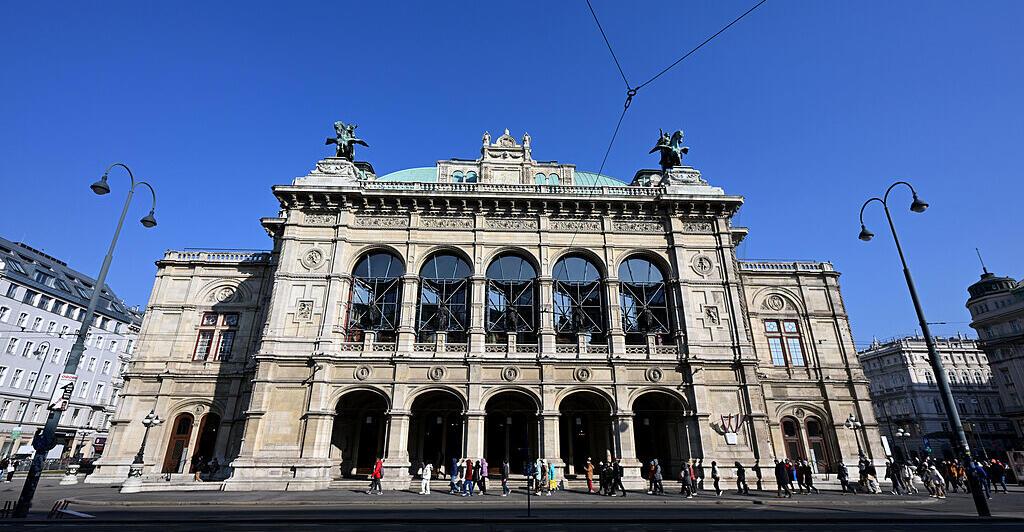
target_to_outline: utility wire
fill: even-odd
[[[626,86],[627,90],[631,89],[631,85],[629,83],[621,65],[617,58],[615,53],[590,1],[591,0],[586,0],[587,5],[611,55],[615,64],[619,71]]]

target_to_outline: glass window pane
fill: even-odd
[[[217,323],[217,313],[205,313],[202,318],[201,325],[206,326],[215,326]]]
[[[766,332],[779,332],[779,327],[778,322],[773,320],[766,320],[764,323]]]
[[[768,341],[773,365],[780,366],[786,366],[781,340],[780,338],[769,338]]]
[[[783,322],[784,332],[789,333],[795,333],[799,330],[797,328],[797,323],[794,321],[787,321],[789,320]]]
[[[800,341],[798,338],[787,338],[787,346],[792,364],[796,366],[804,366],[805,364],[804,358],[802,352]]]

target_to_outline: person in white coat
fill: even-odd
[[[432,465],[429,463],[422,463],[418,473],[421,478],[421,489],[419,494],[424,495],[430,495],[430,482],[432,477],[433,471]]]

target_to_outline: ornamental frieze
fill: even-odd
[[[305,212],[304,215],[304,220],[306,225],[322,226],[331,226],[335,224],[337,220],[337,214],[329,213]]]
[[[550,229],[554,231],[593,232],[600,232],[602,229],[602,224],[600,219],[564,219],[552,218],[550,221]]]
[[[690,221],[682,223],[681,231],[688,233],[702,233],[704,234],[713,233],[714,229],[712,222],[706,221]]]
[[[486,220],[486,227],[489,229],[512,231],[527,230],[537,230],[539,226],[537,219],[496,218],[492,218],[488,217]]]
[[[407,217],[391,216],[356,216],[352,225],[356,227],[379,228],[406,228],[410,225]]]
[[[468,217],[427,217],[425,216],[420,218],[419,226],[423,228],[452,229],[473,229],[475,225],[475,219]]]
[[[635,220],[613,220],[612,225],[613,231],[635,233],[660,233],[665,231],[665,227],[662,221],[650,220],[651,221]]]

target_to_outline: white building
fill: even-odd
[[[998,277],[985,270],[980,280],[968,288],[970,296],[967,306],[972,316],[971,326],[977,331],[980,340],[979,347],[988,355],[1004,408],[1002,414],[1013,421],[1018,442],[1024,435],[1024,284],[1008,277]]]
[[[81,324],[95,281],[68,267],[66,263],[22,243],[16,243],[0,238],[0,457],[32,454],[30,443],[33,436],[46,422],[49,412],[47,408],[55,383],[62,371]],[[106,286],[103,292],[77,373],[79,382],[69,407],[62,415],[58,428],[57,446],[50,454],[50,458],[65,458],[80,451],[85,457],[102,453],[111,416],[123,381],[121,376],[133,350],[141,322],[140,311],[128,307]]]
[[[923,337],[906,337],[875,343],[858,354],[865,373],[870,381],[869,390],[880,432],[889,439],[892,456],[904,457],[904,444],[911,457],[927,454],[939,457],[948,457],[954,455],[950,440],[952,435]],[[1013,430],[1009,421],[1000,414],[1002,403],[993,381],[988,359],[975,340],[957,337],[935,338],[936,348],[941,357],[968,440],[976,456],[1004,456],[1004,452],[1012,448]],[[895,435],[901,428],[910,433],[905,442]]]

